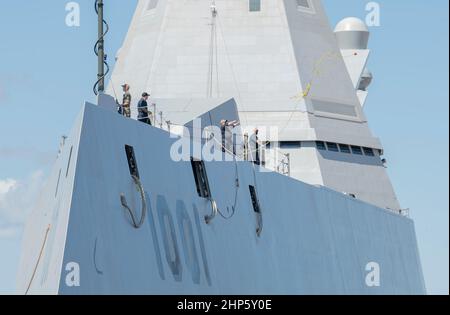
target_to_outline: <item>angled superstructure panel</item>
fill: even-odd
[[[156,9],[147,14],[146,0],[141,0],[138,6],[128,36],[120,52],[116,68],[112,76],[116,92],[120,90],[120,84],[127,82],[132,86],[132,94],[136,98],[145,90],[151,90],[156,98],[236,98],[241,111],[279,111],[297,109],[299,105],[290,98],[301,90],[300,79],[298,74],[283,2],[278,0],[263,1],[260,12],[249,12],[248,0],[216,0],[217,16],[212,17],[210,0],[189,1],[159,0]]]
[[[147,0],[139,0],[138,4],[126,37],[122,46],[116,54],[116,64],[107,90],[110,95],[117,94],[116,97],[121,97],[121,85],[127,83],[131,85],[134,93],[133,95],[136,99],[147,87],[147,82],[158,53],[158,44],[162,34],[162,29],[168,0],[159,0],[156,7],[150,10],[149,9]]]
[[[336,103],[355,106],[359,104],[353,87],[338,47],[336,39],[330,27],[324,10],[320,1],[312,0],[305,1],[289,0],[284,0],[285,8],[295,54],[302,83],[303,89],[307,90],[307,84],[311,84],[310,97],[321,100],[325,100]],[[309,3],[311,10],[303,10],[299,3]]]
[[[23,238],[22,251],[17,282],[17,293],[22,294],[58,294],[64,252],[66,241],[66,234],[72,200],[73,187],[77,169],[79,142],[84,114],[84,107],[83,107],[69,136],[65,139],[50,175],[37,203],[26,224]]]
[[[341,52],[348,71],[353,84],[354,90],[358,89],[361,77],[366,66],[370,54],[370,50],[342,50]]]

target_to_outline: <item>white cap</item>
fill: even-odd
[[[365,32],[369,32],[368,28],[364,22],[360,19],[355,17],[348,17],[339,22],[336,27],[334,31],[335,32],[356,31]]]

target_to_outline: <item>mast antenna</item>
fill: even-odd
[[[97,80],[94,85],[93,90],[95,95],[103,94],[105,90],[105,78],[108,74],[110,70],[109,66],[107,62],[107,56],[104,50],[104,39],[109,31],[109,26],[107,22],[103,19],[104,13],[104,7],[103,0],[95,0],[95,10],[98,17],[98,39],[94,47],[94,51],[98,59],[98,69]],[[104,71],[106,66],[106,72]]]

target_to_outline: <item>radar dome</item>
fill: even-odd
[[[370,33],[365,23],[361,20],[357,18],[353,17],[349,17],[344,19],[338,23],[334,31],[336,35],[340,49],[367,49]]]

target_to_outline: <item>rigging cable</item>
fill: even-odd
[[[141,214],[141,218],[139,222],[137,222],[136,216],[134,212],[128,205],[124,194],[122,193],[121,192],[120,198],[122,206],[127,210],[131,217],[134,228],[139,229],[143,224],[145,219],[147,208],[145,193],[145,191],[142,184],[140,180],[137,176],[133,175],[132,176],[133,180],[140,193],[142,204]]]
[[[216,93],[217,97],[220,97],[220,92],[219,75],[219,71],[218,52],[217,33],[217,24],[215,21],[215,26],[214,31],[215,35],[214,36],[215,57],[216,75]],[[216,17],[218,13],[216,7]],[[215,2],[214,0],[214,4],[215,6]]]
[[[213,94],[214,68],[214,64],[216,64],[216,71],[218,77],[217,60],[217,35],[216,24],[217,11],[215,1],[213,0],[211,6],[211,32],[210,36],[209,55],[208,73],[207,82],[207,97],[211,99]]]
[[[235,186],[235,190],[234,203],[232,207],[231,206],[231,211],[232,212],[227,215],[224,214],[219,208],[215,200],[212,196],[210,191],[210,196],[206,199],[211,203],[212,213],[209,215],[205,216],[205,220],[208,225],[218,214],[223,218],[223,219],[228,220],[232,218],[235,215],[236,211],[237,199],[239,187],[240,187],[239,182],[239,176],[238,172],[237,163],[235,159],[235,169],[236,173]],[[229,209],[229,207],[226,208]]]
[[[26,290],[25,295],[27,295],[31,287],[32,283],[33,282],[39,265],[42,258],[42,257],[45,247],[48,237],[51,227],[51,225],[48,225],[45,235],[43,243],[40,250],[39,256],[33,271],[32,276]]]
[[[238,94],[239,100],[243,109],[242,114],[243,112],[245,120],[247,127],[248,125],[248,121],[247,114],[244,102],[237,81],[237,79],[234,67],[232,62],[230,56],[224,34],[221,20],[220,16],[218,13],[217,18],[218,24],[223,42],[225,51],[233,78],[233,82],[235,86],[236,90]]]
[[[344,58],[358,55],[357,53],[353,53],[350,55],[343,56],[341,52],[337,52],[327,51],[320,56],[316,61],[314,65],[311,78],[307,84],[304,90],[290,98],[295,101],[300,101],[309,97],[312,89],[314,85],[315,80],[321,76],[323,72],[322,70],[322,66],[325,61],[338,59],[340,57]],[[292,110],[290,114],[289,118],[284,126],[280,132],[280,134],[283,133],[288,126],[292,119],[294,114],[299,111]]]

